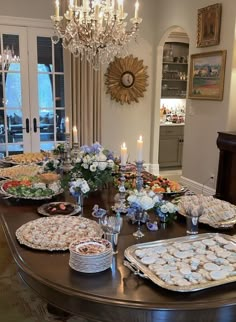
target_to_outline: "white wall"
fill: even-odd
[[[139,103],[126,104],[122,105],[111,99],[109,94],[106,94],[106,87],[104,86],[102,101],[102,144],[114,150],[118,153],[120,152],[120,146],[124,141],[127,143],[130,161],[134,161],[136,158],[136,142],[139,135],[142,134],[144,138],[144,158],[145,162],[149,163],[151,126],[151,122],[153,103],[153,90],[155,82],[155,48],[154,44],[155,28],[155,20],[150,18],[155,12],[156,4],[156,0],[150,0],[148,1],[140,0],[140,15],[143,19],[140,29],[139,36],[136,43],[134,40],[128,47],[128,52],[140,60],[143,60],[143,64],[149,67],[147,71],[149,76],[148,81],[148,86],[143,98],[139,98]],[[134,0],[131,1],[124,1],[125,5],[125,9],[129,14],[128,19],[134,16]],[[104,74],[106,69],[104,68]]]
[[[187,100],[187,110],[185,132],[185,138],[183,160],[183,176],[199,183],[205,183],[212,173],[217,174],[219,152],[216,145],[217,133],[219,131],[233,130],[233,122],[228,122],[228,117],[235,106],[233,96],[235,96],[231,88],[231,79],[232,57],[234,41],[236,2],[233,0],[221,0],[223,9],[222,13],[221,40],[219,45],[205,48],[196,48],[197,14],[198,9],[215,3],[215,1],[207,0],[190,1],[188,0],[160,0],[157,4],[157,15],[156,44],[158,45],[164,34],[170,26],[177,25],[183,28],[190,38],[190,54],[227,49],[227,55],[224,97],[223,101],[191,100]]]

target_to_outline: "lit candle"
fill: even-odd
[[[123,16],[123,0],[118,0],[119,4],[119,9],[121,19]]]
[[[75,126],[73,126],[73,141],[74,143],[78,143],[78,134],[77,127]]]
[[[74,2],[73,4],[74,0],[70,0],[69,5],[69,14],[71,19],[73,15],[73,10]]]
[[[139,138],[137,141],[137,160],[138,162],[143,161],[143,140],[141,134]]]
[[[88,0],[83,0],[83,10],[86,11],[88,10],[89,5]]]
[[[137,0],[135,4],[135,17],[133,18],[137,19],[138,18],[138,14],[139,4],[138,0]]]
[[[95,18],[97,21],[99,14],[99,6],[98,2],[95,6]]]
[[[121,146],[121,166],[125,166],[127,161],[127,149],[125,141]]]
[[[70,133],[69,128],[69,117],[66,117],[65,122],[65,127],[66,133]]]
[[[59,0],[56,0],[55,3],[55,15],[58,19],[59,15]]]

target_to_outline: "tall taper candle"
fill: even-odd
[[[59,15],[59,0],[56,0],[55,3],[55,15],[58,19]]]
[[[66,117],[65,122],[65,129],[66,133],[70,133],[69,124],[69,117]]]
[[[78,143],[78,134],[77,127],[75,126],[73,126],[73,143]]]
[[[143,161],[143,139],[141,135],[140,135],[139,139],[137,141],[137,160],[138,162]]]
[[[125,142],[121,145],[121,166],[126,166],[127,158],[127,148]]]
[[[139,4],[138,0],[137,0],[135,4],[135,14],[134,18],[137,19],[138,17]]]

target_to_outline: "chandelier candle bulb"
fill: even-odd
[[[138,0],[137,0],[135,4],[135,14],[134,18],[137,19],[138,19],[138,16],[139,4]]]
[[[71,132],[69,130],[69,117],[66,117],[65,122],[65,129],[66,133],[67,133]]]
[[[73,141],[74,143],[78,143],[78,133],[77,128],[75,125],[73,128]]]
[[[59,0],[56,0],[55,3],[55,15],[57,19],[59,16]]]
[[[126,166],[127,158],[127,149],[125,141],[121,146],[121,166]]]
[[[138,162],[142,162],[143,160],[143,139],[141,135],[140,135],[139,139],[137,141],[137,160]]]

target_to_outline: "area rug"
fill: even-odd
[[[70,315],[66,313],[59,316],[48,311],[48,304],[40,298],[31,290],[23,282],[17,274],[16,266],[10,252],[1,227],[0,228],[0,320],[6,322],[57,322],[61,321],[66,322],[89,322],[88,320],[78,317]]]

